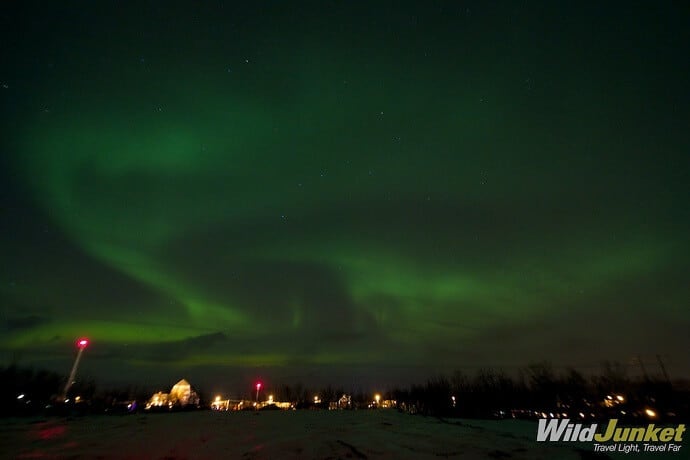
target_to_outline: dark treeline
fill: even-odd
[[[291,403],[296,409],[309,408],[322,408],[327,409],[344,397],[347,402],[342,408],[365,408],[373,402],[373,393],[360,390],[354,392],[347,390],[342,386],[337,386],[329,385],[318,387],[313,387],[307,386],[302,383],[295,384],[282,384],[269,387],[262,391],[262,399],[265,399],[268,394],[272,395],[275,401]],[[241,399],[253,400],[256,394],[246,392],[239,395]]]
[[[34,415],[55,413],[59,412],[59,400],[63,393],[67,376],[51,371],[22,367],[13,364],[0,369],[0,416]],[[134,401],[145,401],[151,394],[150,390],[135,386],[113,389],[99,389],[95,380],[91,378],[77,380],[70,388],[68,396],[73,404],[77,394],[81,403],[77,406],[70,406],[74,411],[86,413],[113,412],[126,411],[126,405]]]
[[[452,416],[472,418],[536,418],[543,417],[645,419],[668,420],[681,418],[687,419],[689,414],[690,396],[687,386],[673,385],[667,380],[649,378],[633,379],[626,375],[625,366],[608,362],[603,364],[599,374],[588,377],[572,368],[558,374],[549,363],[531,364],[520,372],[516,379],[499,370],[484,369],[471,376],[461,372],[429,379],[423,384],[413,385],[408,389],[393,389],[385,396],[395,400],[398,407],[408,412],[439,416]]]
[[[600,419],[607,418],[668,420],[687,417],[690,413],[690,388],[680,383],[673,385],[666,379],[628,377],[625,366],[614,362],[603,362],[599,373],[588,376],[572,368],[557,373],[549,362],[532,363],[519,371],[516,377],[496,369],[482,369],[471,375],[459,371],[449,375],[440,375],[405,388],[393,388],[380,393],[380,402],[375,402],[373,392],[348,392],[340,387],[308,388],[301,384],[279,386],[265,391],[272,393],[277,401],[290,401],[298,408],[317,407],[326,408],[345,394],[351,398],[348,407],[355,409],[385,407],[394,407],[410,413],[436,416],[478,418],[522,418],[563,417],[587,419]],[[252,400],[255,396],[247,392],[241,397]]]
[[[43,411],[45,407],[52,399],[56,398],[59,391],[60,385],[64,385],[66,378],[57,373],[44,370],[36,370],[29,368],[21,368],[15,365],[11,365],[0,370],[0,412],[3,416],[12,415],[37,414]]]
[[[548,363],[536,363],[525,367],[516,376],[510,376],[501,370],[483,369],[472,375],[460,372],[429,378],[426,382],[380,392],[378,402],[373,392],[353,391],[337,386],[311,388],[301,384],[280,384],[261,390],[260,400],[265,401],[270,393],[275,402],[290,402],[296,408],[334,408],[357,409],[391,407],[410,413],[446,417],[489,418],[533,418],[544,417],[646,419],[663,420],[688,419],[690,415],[690,390],[687,384],[673,384],[665,379],[628,377],[624,366],[614,363],[604,363],[598,374],[587,376],[573,369],[558,372]],[[11,365],[0,370],[0,415],[30,415],[50,413],[55,406],[64,388],[66,377],[50,371],[29,369]],[[70,388],[69,396],[74,404],[75,395],[80,395],[79,411],[85,413],[124,413],[142,409],[156,389],[133,386],[116,389],[99,389],[95,381],[87,379],[78,381]],[[237,394],[240,399],[255,400],[256,393]],[[202,407],[209,407],[211,401],[201,392]]]

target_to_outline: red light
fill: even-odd
[[[257,391],[261,388],[262,384],[260,382],[256,384],[256,387]]]
[[[87,347],[89,343],[89,340],[85,338],[80,338],[82,339],[77,340],[77,347],[81,349],[83,349]]]

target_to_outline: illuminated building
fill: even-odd
[[[155,393],[147,403],[146,408],[149,409],[153,407],[166,407],[171,408],[175,406],[184,407],[190,405],[199,405],[199,396],[192,388],[189,382],[184,379],[182,379],[173,386],[169,393],[165,393],[161,392]]]

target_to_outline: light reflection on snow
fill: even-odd
[[[507,454],[512,460],[579,459],[579,454],[570,447],[539,444],[534,440],[536,426],[534,422],[518,420],[489,421],[442,419],[409,415],[392,410],[377,410],[232,412],[206,411],[142,415],[82,417],[34,424],[19,421],[8,430],[0,430],[0,442],[7,458],[165,458],[216,459],[221,458],[288,459],[335,458],[410,459],[455,456],[472,459],[488,459]]]

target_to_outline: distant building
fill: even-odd
[[[182,379],[173,386],[169,395],[169,402],[173,405],[187,406],[188,404],[197,405],[199,404],[199,398],[196,392],[191,387],[188,381]]]
[[[294,409],[294,405],[290,402],[285,402],[275,401],[272,395],[269,395],[267,400],[258,402],[250,400],[241,400],[225,399],[218,394],[210,406],[212,410],[223,411],[259,410],[277,409],[281,409],[285,410],[290,409]]]
[[[230,408],[230,400],[228,399],[222,400],[221,396],[217,396],[213,402],[212,401],[211,408],[213,410],[217,410],[228,411]]]
[[[331,410],[344,409],[348,409],[352,408],[351,395],[343,394],[338,401],[331,401],[329,404],[329,409]]]
[[[396,408],[397,406],[397,401],[395,400],[383,400],[381,403],[380,407],[383,408]]]
[[[146,408],[147,409],[154,407],[166,407],[171,408],[176,406],[183,407],[190,405],[198,406],[200,399],[197,393],[192,388],[189,382],[184,379],[182,379],[173,386],[169,393],[158,392],[153,395],[147,403]]]
[[[167,407],[169,403],[168,404],[169,398],[169,393],[157,392],[149,400],[146,405],[146,409],[149,409],[153,407]]]

